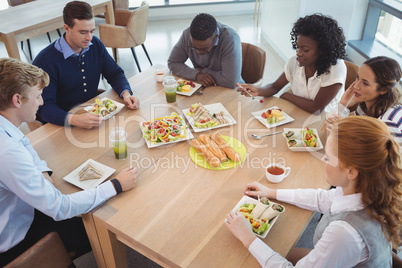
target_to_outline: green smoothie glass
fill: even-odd
[[[127,134],[123,128],[122,128],[116,127],[118,128],[113,128],[111,132],[110,131],[109,139],[113,147],[114,152],[116,159],[125,159],[127,156],[127,142],[126,137],[127,139]]]
[[[166,99],[168,103],[172,103],[176,102],[176,101],[177,82],[174,76],[166,76],[163,82],[164,89],[165,91]]]

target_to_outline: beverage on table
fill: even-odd
[[[171,76],[166,76],[163,82],[163,84],[164,88],[167,102],[169,103],[173,103],[176,102],[177,81],[176,81],[175,77]]]
[[[123,128],[115,128],[110,132],[109,139],[113,147],[113,149],[116,159],[125,159],[127,156],[127,142],[126,137],[127,139],[127,134]]]

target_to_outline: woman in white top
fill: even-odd
[[[353,96],[353,98],[349,104],[349,107],[359,104],[354,114],[357,115],[365,115],[373,117],[385,122],[397,142],[402,146],[402,104],[400,103],[401,93],[397,86],[401,78],[402,72],[400,67],[397,61],[387,57],[382,56],[372,58],[364,62],[360,68],[356,77],[356,81],[349,87],[343,95],[340,102],[345,106]]]
[[[331,130],[326,145],[326,153],[323,159],[326,173],[326,181],[338,188],[329,190],[299,189],[277,190],[268,188],[256,182],[247,184],[243,193],[252,197],[266,197],[286,202],[303,208],[320,212],[324,214],[317,227],[314,238],[314,249],[293,249],[289,255],[289,261],[278,254],[254,235],[251,226],[242,214],[234,212],[227,214],[225,224],[229,229],[248,249],[263,267],[321,267],[391,267],[391,244],[395,248],[401,245],[402,225],[402,168],[401,157],[398,145],[392,137],[384,123],[371,117],[361,117],[351,116],[340,120]]]
[[[286,92],[281,95],[282,98],[291,102],[303,109],[311,113],[322,112],[327,105],[336,97],[340,100],[342,93],[342,89],[346,79],[346,67],[343,60],[345,56],[345,48],[346,44],[344,35],[342,30],[334,19],[320,14],[314,14],[297,20],[291,32],[292,47],[296,50],[296,55],[289,59],[283,72],[276,81],[263,87],[256,88],[252,85],[246,84],[238,84],[238,90],[243,95],[248,96],[245,91],[247,90],[252,96],[263,96],[268,97],[277,93],[285,86],[289,83],[293,92],[294,93]]]

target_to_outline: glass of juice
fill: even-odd
[[[166,76],[163,82],[164,89],[165,91],[166,99],[168,103],[172,103],[176,102],[176,101],[177,82],[174,76]]]
[[[116,159],[125,159],[127,156],[127,134],[123,128],[116,127],[118,128],[113,128],[109,135],[109,139],[112,145]]]

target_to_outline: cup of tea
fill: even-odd
[[[282,181],[283,179],[289,175],[291,168],[289,167],[284,167],[284,166],[280,164],[272,163],[273,164],[269,164],[266,168],[266,176],[269,181],[273,183],[278,183]]]
[[[113,128],[109,135],[109,139],[112,145],[113,149],[116,159],[125,159],[127,156],[127,134],[123,128],[115,127],[117,128]]]
[[[167,70],[165,69],[156,69],[154,73],[154,77],[157,82],[163,82],[165,77],[166,77],[167,73]]]

